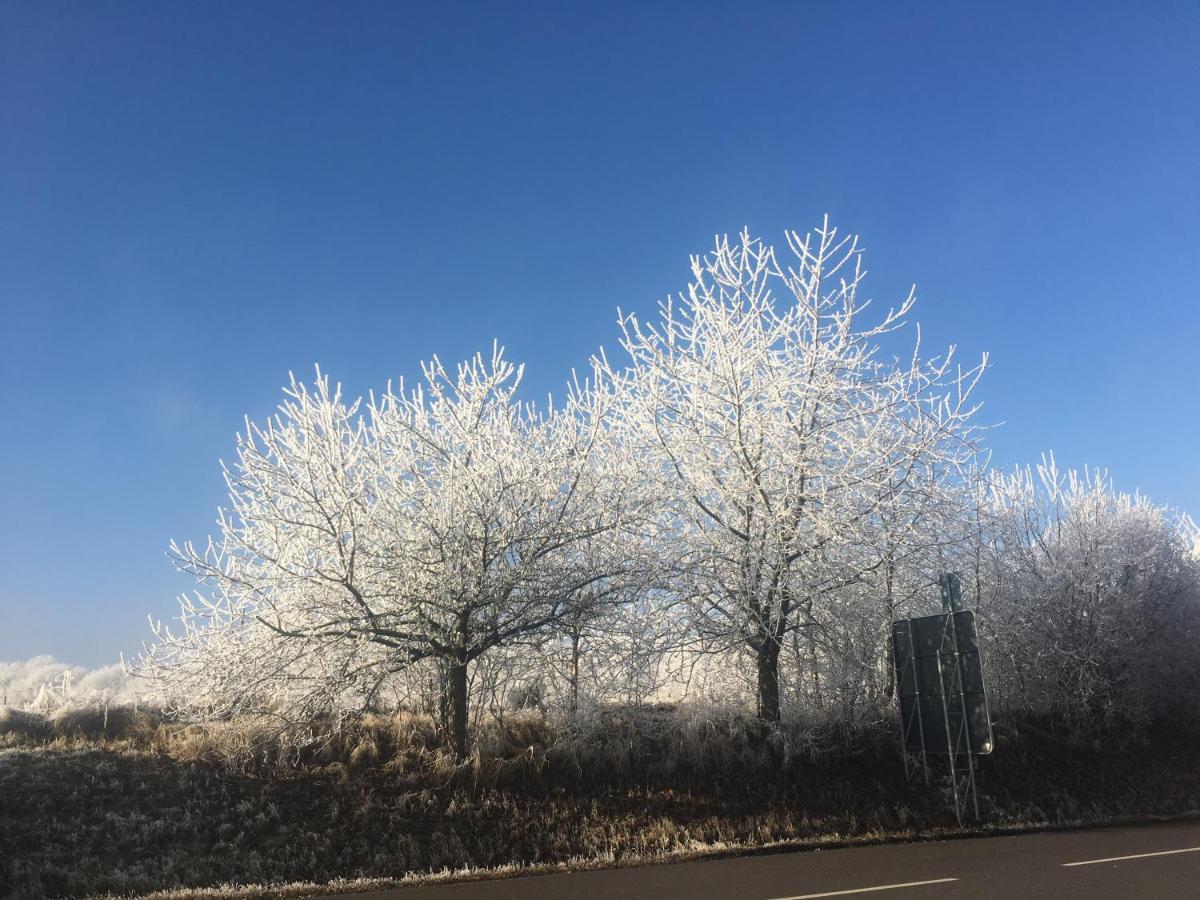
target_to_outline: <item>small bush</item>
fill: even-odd
[[[120,740],[134,738],[138,730],[149,725],[153,718],[151,713],[142,713],[129,706],[120,705],[112,706],[90,706],[62,707],[51,715],[50,722],[56,734],[63,737],[76,738]]]
[[[45,740],[51,736],[53,731],[49,722],[44,715],[7,706],[0,708],[0,735],[9,735],[19,738],[37,741]]]

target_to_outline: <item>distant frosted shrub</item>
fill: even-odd
[[[93,702],[97,700],[106,700],[110,703],[130,703],[135,699],[134,682],[124,671],[120,663],[116,663],[89,671],[75,679],[73,686],[73,694],[78,702]]]
[[[34,702],[45,685],[50,684],[65,671],[72,671],[82,674],[85,670],[58,662],[50,655],[41,655],[24,661],[10,662],[0,662],[0,703],[13,707],[23,707]]]
[[[17,662],[0,662],[0,704],[49,714],[64,706],[136,704],[140,698],[134,687],[139,685],[127,676],[119,662],[92,670],[60,662],[48,654]]]

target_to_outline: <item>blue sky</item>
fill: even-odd
[[[291,370],[308,374],[316,362],[356,393],[414,372],[433,352],[454,360],[499,340],[527,364],[530,395],[556,388],[599,344],[616,345],[615,306],[644,311],[686,283],[688,254],[743,226],[777,240],[785,227],[810,228],[824,212],[865,238],[869,295],[890,303],[918,284],[918,316],[930,346],[955,342],[967,359],[990,350],[993,365],[981,390],[995,460],[1006,467],[1054,448],[1061,464],[1108,466],[1120,486],[1199,512],[1200,177],[1200,8],[1195,4],[856,3],[720,4],[83,3],[0,2],[0,660],[48,653],[89,666],[109,662],[147,637],[146,614],[167,619],[188,583],[163,556],[170,538],[204,538],[224,497],[217,459],[230,457],[243,414],[264,418]]]

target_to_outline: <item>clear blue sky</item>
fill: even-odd
[[[316,361],[356,393],[415,370],[432,352],[454,360],[500,339],[527,367],[531,394],[554,388],[600,344],[616,345],[615,306],[644,311],[687,281],[686,255],[745,225],[768,237],[815,224],[823,212],[865,237],[871,296],[890,302],[918,283],[918,314],[930,346],[955,341],[967,358],[993,354],[982,395],[996,461],[1007,466],[1055,449],[1061,463],[1109,466],[1120,485],[1198,512],[1200,287],[1200,6],[1194,3],[866,3],[710,4],[94,3],[0,0],[0,660],[47,653],[87,665],[107,663],[148,636],[144,616],[169,617],[186,582],[164,559],[169,538],[204,538],[223,496],[217,459],[230,457],[243,414],[266,416],[290,370],[308,374]]]

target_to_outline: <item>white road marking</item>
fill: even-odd
[[[816,900],[816,898],[823,898],[897,889],[959,881],[958,877],[937,879],[866,887],[802,895],[780,898],[774,898],[774,900]]]
[[[1200,847],[1188,848],[1129,855],[1100,859],[1087,860],[1062,864],[1063,867],[1070,867],[1105,863],[1160,856],[1194,852],[1200,852]]]

